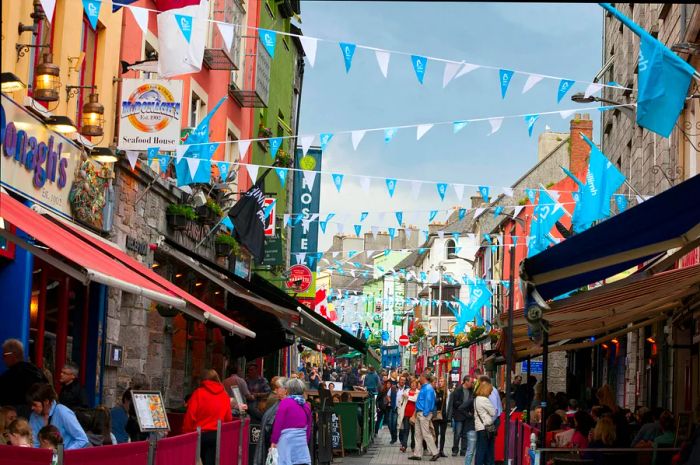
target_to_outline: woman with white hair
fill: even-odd
[[[278,454],[278,465],[311,465],[309,446],[312,430],[312,415],[311,410],[304,398],[305,384],[302,380],[292,378],[286,381],[284,385],[287,396],[279,402],[272,430],[271,441],[271,448],[277,448]]]

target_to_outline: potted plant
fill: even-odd
[[[238,250],[238,244],[236,240],[231,236],[227,234],[221,234],[216,237],[215,241],[215,245],[216,255],[219,257],[226,257],[232,254],[236,254]]]
[[[189,205],[177,204],[170,204],[166,210],[166,217],[168,226],[174,230],[184,230],[186,227],[188,222],[196,219],[196,214],[193,208]]]
[[[473,341],[480,337],[480,336],[484,334],[485,330],[485,327],[481,326],[474,326],[469,330],[468,337],[469,341]]]
[[[291,154],[285,150],[279,149],[277,153],[274,165],[280,167],[291,167],[293,163],[293,158]]]
[[[202,206],[198,207],[196,212],[199,220],[201,224],[211,225],[215,223],[222,217],[223,213],[222,209],[216,202],[209,198],[206,203]]]

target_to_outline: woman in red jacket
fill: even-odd
[[[199,426],[202,430],[200,455],[203,465],[214,465],[216,450],[216,434],[218,421],[225,422],[233,421],[229,395],[226,392],[217,372],[210,368],[203,373],[201,385],[193,393],[187,404],[187,409],[183,424],[183,433],[195,431]]]

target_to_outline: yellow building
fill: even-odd
[[[94,92],[99,95],[99,101],[104,107],[104,137],[91,137],[92,144],[103,146],[112,145],[115,129],[115,111],[117,99],[119,62],[122,16],[122,9],[113,14],[110,2],[102,2],[96,29],[92,29],[81,0],[56,0],[55,10],[52,21],[46,20],[39,0],[12,0],[2,2],[2,70],[4,82],[7,72],[14,75],[25,85],[23,89],[11,92],[2,91],[22,106],[47,110],[57,116],[68,116],[80,131],[83,126],[82,117],[84,103],[88,103],[90,94]],[[35,77],[37,68],[43,61],[45,54],[51,52],[52,63],[58,67],[58,100],[40,103],[29,99],[35,94]]]

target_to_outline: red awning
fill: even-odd
[[[0,236],[27,250],[49,264],[59,269],[83,284],[93,281],[146,297],[151,300],[177,308],[202,321],[208,320],[230,331],[253,338],[255,334],[173,285],[122,252],[73,228],[65,228],[42,216],[5,193],[0,192],[0,217],[47,247],[48,251],[19,235],[14,234],[7,229],[0,227]],[[104,251],[116,250],[124,256],[119,258]],[[67,262],[60,259],[56,255],[63,257]],[[194,312],[190,307],[195,307]]]

